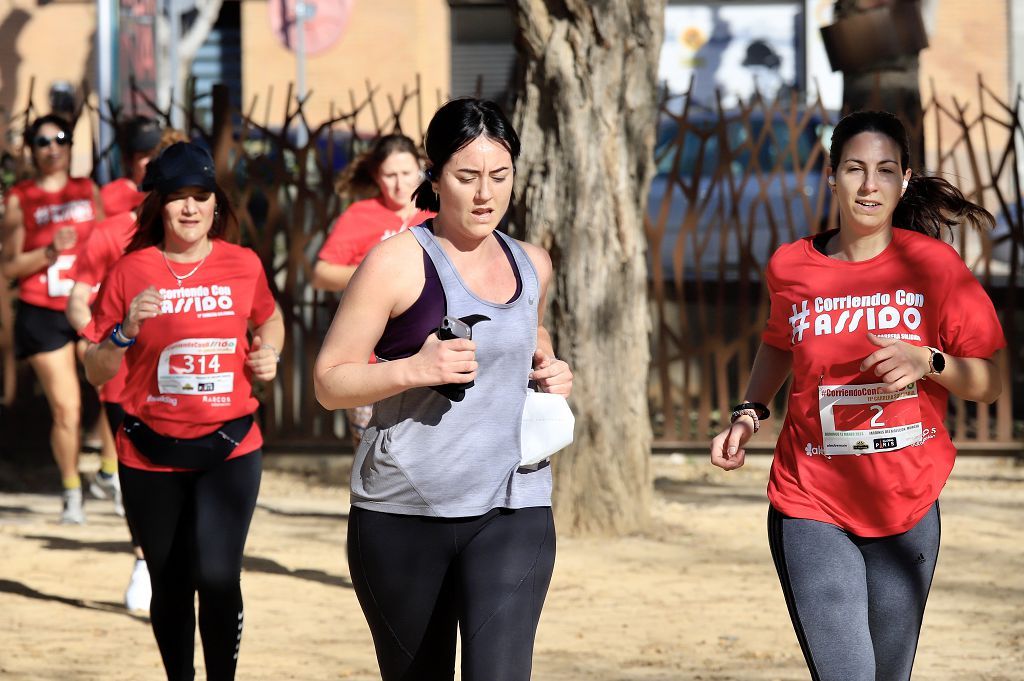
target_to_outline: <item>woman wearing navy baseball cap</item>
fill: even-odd
[[[86,354],[87,376],[97,385],[112,377],[124,361],[128,373],[121,403],[127,413],[117,437],[125,509],[148,562],[152,582],[151,621],[169,681],[194,679],[195,593],[199,599],[199,624],[208,679],[234,679],[243,622],[240,576],[243,550],[260,483],[262,435],[253,415],[259,405],[252,393],[252,380],[273,381],[284,337],[283,317],[271,293],[262,263],[253,251],[234,244],[239,226],[226,196],[216,183],[213,159],[204,148],[185,142],[170,146],[148,166],[141,188],[149,193],[139,210],[139,225],[124,257],[113,266],[98,295],[89,337],[95,343]]]

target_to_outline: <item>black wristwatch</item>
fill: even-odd
[[[929,346],[925,346],[930,351],[929,364],[929,370],[927,375],[940,375],[944,369],[946,364],[944,355],[936,348]]]
[[[743,402],[733,407],[732,410],[734,413],[739,411],[750,410],[754,411],[759,420],[763,420],[769,418],[770,412],[767,406],[762,403],[756,402]]]

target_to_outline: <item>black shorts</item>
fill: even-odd
[[[19,301],[14,324],[14,345],[17,359],[24,359],[36,354],[53,351],[64,347],[67,343],[76,341],[79,336],[70,324],[63,311],[54,310]]]

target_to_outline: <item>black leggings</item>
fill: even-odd
[[[449,519],[389,514],[352,507],[349,521],[347,546],[349,567],[355,591],[372,633],[383,681],[437,681],[454,679],[457,625],[461,632],[463,681],[529,681],[531,673],[534,638],[554,566],[555,538],[551,508],[495,509],[479,517]]]
[[[813,681],[909,681],[940,542],[940,517],[938,501],[913,528],[898,535],[864,539],[829,523],[787,517],[770,507],[768,517],[769,542],[789,611]]]
[[[126,413],[120,403],[114,402],[102,401],[102,405],[111,433],[116,435],[124,420]],[[129,531],[131,543],[133,548],[137,548],[140,546],[126,513],[126,523]]]
[[[199,594],[199,626],[208,681],[233,681],[244,617],[240,583],[243,550],[258,493],[261,475],[261,450],[252,453],[226,461],[207,471],[151,472],[120,465],[119,470],[127,516],[144,552],[152,582],[151,623],[169,681],[190,681],[194,680],[195,594]]]

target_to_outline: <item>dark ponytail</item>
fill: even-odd
[[[425,148],[430,164],[426,172],[427,178],[413,194],[417,208],[438,212],[440,208],[440,199],[433,189],[432,182],[437,180],[441,170],[451,157],[473,140],[482,135],[500,144],[509,152],[514,166],[520,151],[520,140],[512,125],[498,106],[491,101],[472,98],[459,98],[447,102],[433,116],[426,133]]]
[[[995,223],[994,217],[981,206],[968,200],[959,189],[943,178],[913,173],[903,196],[895,209],[892,220],[894,226],[942,239],[946,233],[951,235],[954,227],[967,221],[976,229],[991,229]],[[844,147],[851,138],[863,132],[873,132],[887,136],[895,142],[900,150],[900,171],[905,172],[910,165],[910,147],[908,134],[901,121],[891,113],[880,111],[859,111],[850,114],[841,119],[833,131],[830,152],[830,162],[833,170],[838,169]]]
[[[953,229],[966,221],[976,230],[991,229],[995,226],[995,218],[986,209],[968,200],[958,188],[942,178],[933,176],[912,175],[906,191],[895,209],[892,220],[894,226],[918,232],[940,239],[947,235],[952,236]]]
[[[425,170],[425,179],[413,193],[415,204],[418,209],[430,211],[435,213],[439,211],[440,207],[439,197],[434,191],[432,183],[436,178],[436,172],[433,166]]]

